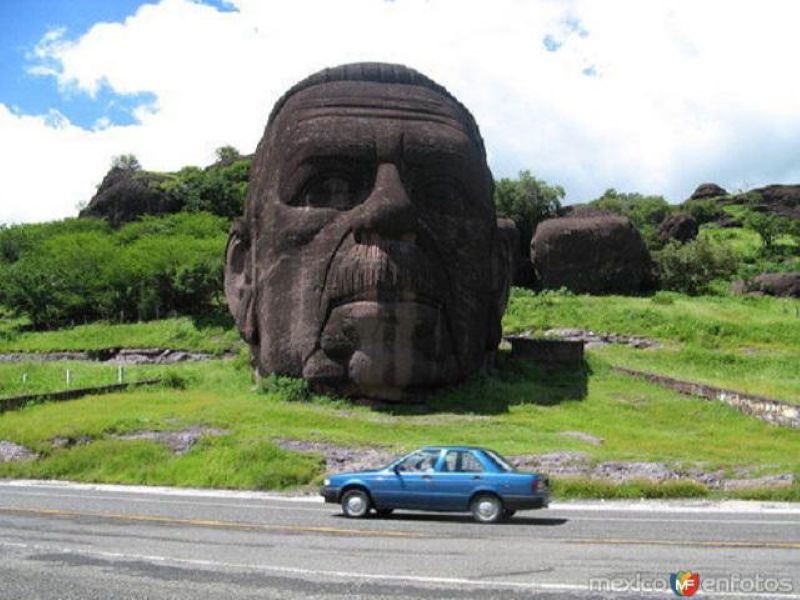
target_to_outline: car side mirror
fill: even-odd
[[[398,465],[394,465],[392,468],[392,469],[396,475],[400,476],[401,472],[399,467]]]

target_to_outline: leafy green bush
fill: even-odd
[[[736,272],[737,264],[733,255],[725,246],[712,245],[706,238],[699,238],[683,244],[673,241],[653,255],[661,285],[665,289],[683,292],[692,295],[709,292],[712,281],[719,278],[728,278]]]
[[[269,394],[277,394],[284,400],[292,402],[304,401],[309,399],[310,395],[310,389],[307,381],[303,379],[273,374],[270,374],[260,380],[258,387],[259,392]]]
[[[193,315],[207,314],[222,303],[223,250],[226,238],[227,220],[207,213],[179,213],[162,217],[149,217],[114,231],[105,222],[91,219],[70,220],[42,225],[22,225],[0,230],[0,248],[4,249],[0,263],[0,303],[13,308],[16,313],[28,317],[35,328],[51,328],[66,324],[102,320],[121,322],[159,318],[174,313]]]
[[[686,202],[683,206],[683,210],[695,219],[698,225],[700,225],[714,221],[723,215],[724,212],[714,199],[708,199],[704,200],[694,200]]]

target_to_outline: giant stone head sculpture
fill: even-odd
[[[500,336],[500,320],[508,297],[510,250],[498,232],[492,200],[492,180],[479,131],[470,112],[442,87],[416,71],[399,65],[364,63],[326,69],[296,84],[276,103],[255,154],[244,217],[233,225],[226,251],[225,294],[242,336],[249,342],[256,371],[301,376],[318,388],[348,394],[401,401],[416,392],[458,381],[492,363]]]

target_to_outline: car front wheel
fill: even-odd
[[[503,517],[504,511],[502,501],[498,497],[491,494],[480,494],[473,499],[470,506],[473,517],[477,522],[484,523],[494,523],[500,521]]]
[[[341,503],[343,514],[350,518],[363,518],[369,513],[371,501],[368,495],[364,490],[358,489],[346,491],[342,498]]]

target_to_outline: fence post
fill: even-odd
[[[122,365],[118,365],[117,370],[117,381],[118,385],[123,383],[123,378],[124,370]]]
[[[67,387],[69,387],[70,386],[72,377],[70,376],[72,375],[70,369],[66,369],[66,371],[65,378]]]
[[[23,384],[27,384],[28,379],[28,375],[27,373],[23,373],[22,376],[22,382]]]

